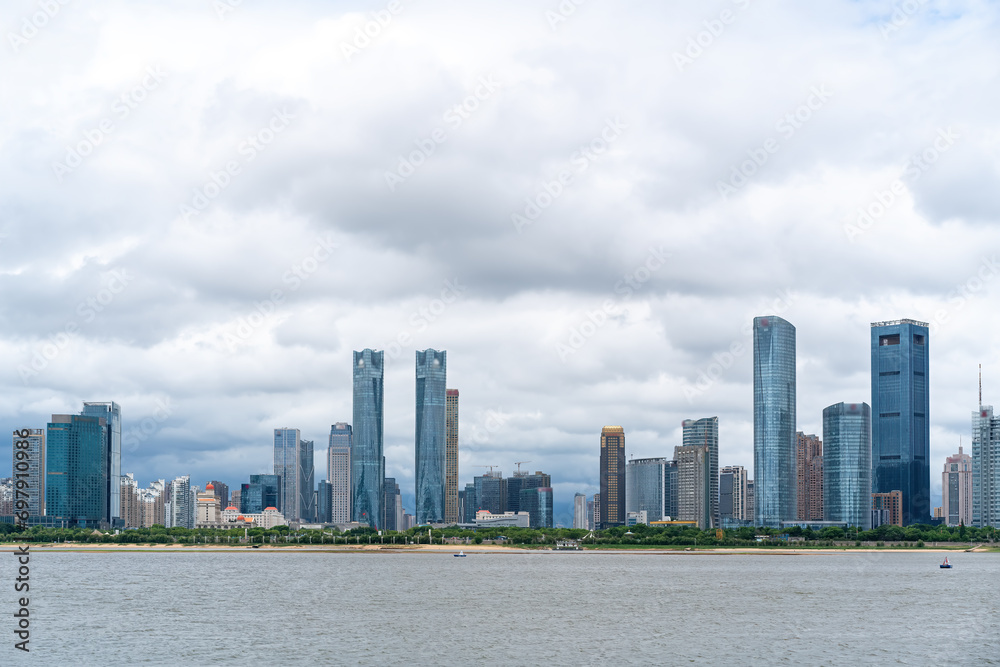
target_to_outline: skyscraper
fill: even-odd
[[[47,424],[46,443],[46,511],[48,515],[67,519],[73,526],[96,528],[108,520],[107,487],[109,458],[107,454],[108,441],[107,424],[104,417],[77,415],[52,415],[51,422]],[[119,504],[116,514],[120,513],[120,483],[116,494]]]
[[[415,482],[416,520],[419,525],[445,522],[446,446],[446,380],[447,352],[430,349],[416,352],[416,381]]]
[[[678,516],[678,466],[676,460],[671,460],[666,463],[664,475],[665,487],[664,493],[665,511],[665,515],[672,519],[676,520]]]
[[[474,522],[476,510],[486,510],[494,514],[499,514],[507,511],[507,485],[500,471],[494,471],[481,476],[474,477],[474,497],[476,501],[476,506],[472,511],[472,517]]]
[[[29,516],[45,516],[46,450],[45,429],[25,429],[21,431],[14,431],[12,441],[12,469],[15,480],[24,480],[27,484],[28,493],[26,510]]]
[[[281,478],[281,496],[277,507],[288,520],[297,520],[303,517],[300,490],[304,492],[301,486],[302,443],[299,429],[287,428],[275,428],[274,433],[274,456],[273,473]]]
[[[461,518],[459,513],[458,492],[459,462],[458,454],[459,426],[459,391],[455,389],[446,389],[446,453],[445,476],[445,523],[458,523]]]
[[[327,478],[331,486],[331,497],[330,522],[337,524],[346,524],[352,520],[352,485],[351,481],[352,467],[351,460],[352,438],[352,429],[350,425],[341,421],[331,426],[327,461],[328,473]]]
[[[314,451],[314,440],[300,440],[299,445],[298,477],[297,483],[298,489],[298,505],[299,519],[306,521],[314,521],[316,517],[315,474]]]
[[[899,489],[902,493],[902,518],[903,526],[930,521],[929,414],[929,343],[928,324],[908,319],[871,323],[872,445],[873,477],[871,491],[884,494]]]
[[[653,521],[663,520],[667,513],[665,493],[666,489],[666,478],[667,458],[644,458],[642,459],[632,459],[627,462],[625,478],[626,498],[626,513],[646,511],[648,520]]]
[[[807,435],[801,432],[796,432],[797,484],[797,519],[805,521],[822,521],[824,516],[823,507],[823,448],[822,441],[814,435]]]
[[[467,524],[474,523],[477,510],[478,510],[478,501],[476,495],[476,486],[474,482],[472,483],[467,483],[464,489],[463,496],[463,517],[462,522]]]
[[[718,505],[719,485],[719,435],[718,416],[695,420],[687,419],[682,422],[682,446],[701,445],[708,447],[709,457],[709,497],[711,522],[708,527],[719,527],[719,509]]]
[[[743,466],[725,466],[720,472],[719,495],[720,527],[725,527],[726,520],[735,521],[741,521],[752,520],[752,516],[748,515],[747,499],[748,491],[748,481],[747,472]]]
[[[1000,418],[994,417],[993,406],[981,406],[979,411],[973,413],[972,426],[972,517],[973,525],[977,527],[1000,527]]]
[[[580,493],[576,493],[574,497],[574,506],[573,529],[587,529],[587,499],[585,494]]]
[[[381,525],[382,530],[396,531],[400,529],[397,524],[396,519],[397,499],[400,495],[400,489],[394,478],[385,478],[383,487],[384,491],[383,510],[384,514],[383,521]]]
[[[121,491],[120,495],[121,509],[120,516],[125,528],[137,528],[143,526],[142,519],[142,505],[140,501],[140,494],[137,482],[131,472],[121,476]]]
[[[228,485],[213,479],[210,483],[212,486],[216,496],[219,500],[220,508],[224,509],[229,506],[229,489]]]
[[[626,487],[625,474],[625,439],[623,426],[604,426],[601,433],[600,480],[600,528],[606,528],[625,524]]]
[[[677,465],[677,520],[696,521],[700,529],[705,530],[712,527],[710,492],[711,487],[710,472],[711,451],[708,445],[689,445],[675,447],[674,455]]]
[[[352,475],[352,519],[376,528],[382,516],[383,485],[384,479],[383,430],[384,417],[383,352],[367,349],[353,352],[353,439],[351,453]]]
[[[796,328],[784,319],[774,316],[754,317],[753,326],[754,451],[754,471],[756,526],[780,527],[781,521],[795,519],[797,512],[797,482],[795,448],[796,402]]]
[[[103,418],[107,424],[105,449],[107,476],[106,507],[106,520],[113,523],[115,519],[120,518],[121,454],[121,413],[120,406],[114,402],[85,402],[81,415]]]
[[[823,409],[823,502],[824,520],[843,522],[862,530],[868,530],[871,526],[871,454],[870,407],[864,403],[849,404],[841,402]]]
[[[331,507],[332,503],[332,486],[328,480],[321,480],[317,486],[317,522],[322,523],[332,523]]]
[[[973,464],[972,457],[964,453],[960,445],[958,454],[946,458],[942,475],[942,514],[947,525],[952,526],[964,525],[969,526],[973,525],[972,499],[973,495]]]
[[[282,482],[281,476],[274,474],[255,474],[250,476],[250,484],[241,484],[239,509],[241,513],[257,514],[262,512],[269,507],[274,507],[280,509],[280,502],[283,497]]]
[[[551,487],[531,487],[520,489],[520,511],[529,513],[529,528],[553,528],[553,491]]]
[[[195,528],[195,504],[190,483],[190,475],[186,475],[175,478],[171,483],[170,502],[170,527],[182,527],[191,529]]]

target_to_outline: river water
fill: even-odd
[[[952,570],[939,570],[940,553],[753,554],[473,553],[462,559],[443,553],[297,553],[248,550],[217,553],[62,553],[33,550],[31,561],[31,654],[13,650],[13,592],[5,592],[0,664],[373,664],[577,664],[884,665],[1000,665],[1000,554],[952,554]],[[14,564],[5,562],[0,574],[13,583]]]

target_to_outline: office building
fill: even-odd
[[[353,427],[351,457],[352,473],[352,520],[375,528],[382,516],[384,469],[383,440],[384,412],[384,381],[383,352],[367,349],[353,352]]]
[[[667,459],[663,458],[644,458],[642,459],[632,459],[627,462],[625,479],[626,497],[626,514],[642,511],[646,512],[650,520],[662,520],[667,516],[666,489],[666,477]]]
[[[42,429],[24,429],[13,432],[12,445],[12,470],[15,492],[17,488],[17,481],[25,481],[27,492],[27,516],[45,516],[46,452],[46,431]]]
[[[229,502],[226,508],[234,507],[238,510],[241,506],[242,486],[234,489],[231,493]]]
[[[677,516],[671,519],[685,521],[695,521],[700,529],[705,530],[712,527],[710,492],[711,487],[710,474],[711,451],[707,445],[675,446],[674,456],[677,466]]]
[[[474,477],[474,497],[477,505],[473,509],[473,517],[475,511],[486,510],[494,514],[503,514],[507,509],[507,485],[500,471],[497,471]]]
[[[478,509],[478,501],[476,495],[476,489],[474,481],[473,483],[467,483],[464,489],[462,502],[463,504],[463,514],[462,523],[470,524],[475,522],[476,513]]]
[[[446,389],[446,437],[445,490],[445,523],[458,523],[461,519],[458,496],[459,460],[459,391],[455,389]]]
[[[527,512],[529,516],[529,528],[553,528],[553,490],[549,487],[534,487],[532,488],[521,488],[520,493],[520,513]]]
[[[189,474],[175,478],[170,484],[170,492],[169,527],[175,527],[194,528],[196,515]]]
[[[274,474],[281,478],[282,493],[276,506],[286,519],[292,521],[312,521],[315,510],[313,503],[314,471],[314,454],[313,441],[302,440],[299,429],[287,428],[275,428],[274,433]]]
[[[678,515],[678,468],[676,460],[671,460],[666,462],[664,475],[665,485],[664,495],[665,509],[666,516],[675,519]]]
[[[753,522],[756,526],[755,497],[755,485],[753,479],[747,479],[747,515],[746,520]]]
[[[284,496],[282,490],[283,478],[279,475],[271,474],[250,475],[250,484],[241,484],[239,511],[244,514],[258,514],[268,507],[278,508],[280,501]]]
[[[352,496],[351,469],[352,429],[350,424],[339,422],[332,425],[330,434],[327,461],[327,478],[331,486],[331,522],[337,524],[348,524],[352,519],[352,512],[351,508]]]
[[[930,521],[929,414],[929,341],[927,324],[907,319],[871,323],[871,418],[873,478],[872,491],[878,494],[900,489],[902,496],[902,516],[903,526]]]
[[[972,457],[964,453],[960,445],[958,454],[946,458],[942,475],[942,499],[941,516],[936,518],[943,518],[947,526],[973,525],[972,499],[973,493],[973,468]]]
[[[784,319],[774,316],[754,317],[753,326],[754,457],[756,526],[780,527],[782,521],[794,519],[797,514],[797,479],[795,449],[796,401],[796,328]]]
[[[384,514],[382,530],[386,530],[395,531],[400,530],[400,525],[397,521],[397,507],[401,507],[401,495],[399,486],[396,482],[395,478],[384,478],[384,489],[383,510]]]
[[[321,480],[317,486],[317,522],[327,524],[332,523],[332,486],[328,480]]]
[[[298,474],[298,501],[299,521],[315,521],[316,515],[315,467],[314,448],[314,440],[300,440]]]
[[[520,511],[520,492],[524,485],[524,478],[516,474],[504,480],[506,499],[506,511],[516,514]]]
[[[891,525],[902,526],[902,508],[903,500],[901,491],[896,490],[888,493],[872,493],[871,518],[871,527],[876,528],[880,525]]]
[[[114,402],[85,402],[81,415],[105,419],[106,424],[105,467],[107,471],[105,500],[107,504],[106,511],[106,520],[113,525],[119,523],[114,520],[119,518],[120,510],[121,444],[121,413],[120,406]]]
[[[108,471],[109,467],[107,423],[104,417],[77,415],[52,415],[52,421],[46,425],[46,511],[48,516],[64,518],[74,527],[99,528],[108,522]],[[120,480],[115,495],[119,505],[113,514],[120,515]]]
[[[416,520],[419,525],[444,523],[445,518],[446,440],[446,394],[447,352],[430,349],[416,352],[415,463],[415,484]]]
[[[710,484],[709,493],[711,524],[707,527],[711,528],[720,526],[718,501],[719,491],[719,430],[718,417],[709,417],[696,420],[689,419],[682,421],[682,446],[700,445],[707,447],[709,452],[709,480]],[[651,514],[649,520],[654,520]],[[659,520],[658,516],[655,520]]]
[[[607,528],[625,524],[626,483],[625,478],[625,439],[623,426],[605,426],[601,432],[600,455],[600,528]]]
[[[588,529],[587,516],[587,499],[585,494],[579,493],[574,494],[574,505],[573,528],[576,529]]]
[[[973,413],[972,430],[972,524],[977,527],[1000,527],[1000,418],[994,417],[993,406],[981,406],[979,411]]]
[[[823,409],[823,521],[842,522],[862,530],[869,530],[871,522],[870,502],[871,494],[871,411],[866,403],[841,403]]]
[[[720,492],[719,497],[720,527],[725,527],[726,521],[745,521],[752,520],[752,516],[748,514],[747,500],[748,490],[747,470],[742,466],[725,466],[720,472],[719,488]]]
[[[807,435],[801,432],[796,432],[797,508],[797,519],[805,521],[823,521],[823,443],[816,435]],[[864,504],[867,508],[867,497]]]
[[[228,485],[219,481],[213,480],[209,484],[214,488],[215,495],[218,499],[220,508],[224,509],[230,505],[229,498],[229,489]]]
[[[591,524],[591,530],[600,530],[601,522],[600,510],[601,508],[600,493],[595,493],[592,500],[593,508],[593,514]]]
[[[589,530],[595,530],[596,523],[595,522],[595,501],[593,497],[587,500],[587,524],[586,528]]]
[[[530,515],[526,512],[515,513],[507,512],[497,514],[484,510],[479,510],[475,516],[473,522],[477,528],[515,527],[530,528]]]

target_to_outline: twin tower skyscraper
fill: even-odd
[[[415,519],[418,524],[457,522],[457,390],[447,390],[447,352],[429,349],[416,352],[415,446]],[[385,468],[383,449],[384,417],[384,351],[365,350],[353,352],[353,435],[351,448],[352,516],[354,520],[379,528],[383,527]],[[448,509],[454,507],[454,516],[449,516]]]

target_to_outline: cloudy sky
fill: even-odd
[[[325,476],[324,453],[331,423],[351,420],[351,350],[386,349],[385,438],[387,474],[400,480],[408,512],[413,508],[414,350],[431,347],[448,350],[448,385],[461,391],[461,484],[493,465],[509,475],[516,460],[553,475],[558,520],[566,522],[573,493],[598,491],[599,431],[605,423],[625,426],[628,456],[672,455],[683,419],[719,415],[721,463],[752,466],[751,318],[778,313],[797,326],[798,428],[821,434],[821,409],[838,401],[870,401],[869,324],[902,316],[930,322],[932,502],[939,504],[942,459],[968,440],[982,362],[985,404],[1000,400],[998,317],[999,8],[985,1],[768,3],[755,1],[679,2],[328,2],[205,0],[159,4],[5,1],[0,18],[0,319],[0,418],[7,429],[43,426],[52,413],[79,412],[83,400],[116,400],[124,411],[123,467],[143,483],[184,474],[236,484],[271,468],[272,428],[296,427],[316,442],[317,480]]]

